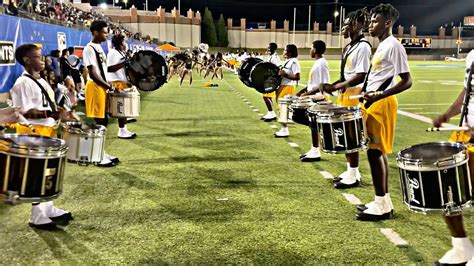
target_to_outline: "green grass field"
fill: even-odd
[[[220,87],[204,88],[205,81],[196,74],[192,88],[187,84],[179,88],[176,79],[142,98],[142,113],[137,122],[128,126],[139,135],[135,140],[117,140],[117,123],[110,124],[106,148],[107,152],[120,158],[123,163],[112,169],[67,165],[63,195],[55,201],[56,205],[73,212],[75,220],[61,231],[47,232],[33,230],[27,226],[31,207],[27,204],[13,206],[0,203],[0,264],[289,264],[429,264],[438,259],[450,248],[450,237],[440,215],[422,215],[410,211],[403,205],[394,153],[390,156],[390,192],[395,205],[395,219],[376,223],[355,221],[356,208],[346,200],[342,193],[352,193],[364,203],[373,199],[373,188],[365,153],[361,154],[362,187],[341,191],[333,189],[331,181],[323,178],[319,171],[326,171],[336,175],[345,170],[344,156],[323,154],[323,161],[315,163],[300,163],[298,156],[310,147],[310,129],[299,125],[290,125],[290,139],[275,139],[270,124],[259,121],[258,113],[266,113],[260,94],[242,84],[236,75],[227,72],[223,81],[217,81]],[[445,110],[461,91],[464,72],[463,63],[427,62],[410,62],[414,84],[410,90],[398,96],[400,110],[431,117]],[[395,151],[423,142],[447,140],[449,133],[425,133],[428,124],[399,114],[395,144]],[[391,228],[410,244],[401,247],[395,246],[381,232],[381,228]],[[331,80],[338,79],[339,62],[330,62]],[[299,88],[304,84],[312,62],[301,62],[303,79]],[[473,217],[468,213],[466,219],[468,230],[474,234]],[[235,92],[245,96],[258,111],[253,111]],[[287,142],[296,142],[300,148],[291,148]]]

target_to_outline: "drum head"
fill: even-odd
[[[257,64],[264,61],[262,59],[251,57],[248,58],[242,61],[239,71],[239,78],[245,85],[249,87],[253,87],[252,83],[250,80],[250,75],[253,67]]]
[[[279,74],[279,68],[275,64],[268,62],[262,62],[255,65],[252,70],[250,75],[250,79],[253,86],[256,90],[262,93],[269,93],[277,90],[281,83],[282,78]]]
[[[424,143],[412,146],[399,152],[396,159],[411,161],[420,161],[423,165],[427,165],[436,164],[442,161],[448,161],[452,160],[457,161],[455,156],[461,155],[459,159],[462,160],[466,157],[464,151],[466,148],[465,146],[459,143],[447,142],[432,142],[430,143]]]
[[[41,149],[59,149],[65,146],[64,140],[53,138],[35,135],[19,134],[6,134],[0,137],[0,141],[10,143],[10,148],[19,148],[24,149],[22,148]]]
[[[162,56],[157,53],[153,51],[146,50],[142,51],[136,52],[133,56],[127,69],[130,82],[134,85],[139,89],[143,91],[153,91],[159,89],[166,81],[168,73],[168,68],[165,60]]]

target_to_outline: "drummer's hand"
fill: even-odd
[[[320,86],[323,92],[327,93],[331,95],[334,95],[331,93],[337,90],[334,85],[328,84],[320,84]]]
[[[364,94],[363,98],[365,101],[364,107],[367,109],[368,108],[375,102],[378,100],[379,100],[383,97],[380,95],[376,95],[372,93],[369,92]]]
[[[449,118],[444,114],[442,114],[432,120],[434,128],[435,127],[441,127],[442,124],[448,122],[449,120]]]
[[[0,124],[14,123],[19,121],[20,119],[20,108],[16,107],[14,108],[10,108],[0,109]]]
[[[126,92],[123,90],[125,89],[120,88],[115,88],[115,92],[122,93]]]
[[[344,83],[345,82],[340,82],[342,83],[338,83],[332,87],[336,90],[340,90],[342,94],[343,93],[346,91],[346,87]]]
[[[283,77],[285,77],[286,73],[282,68],[279,72],[279,75]]]

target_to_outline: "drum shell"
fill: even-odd
[[[471,205],[472,195],[472,174],[468,163],[469,157],[465,146],[459,143],[441,142],[434,142],[414,145],[399,152],[396,158],[404,202],[410,210],[423,213],[434,212],[459,212]],[[449,202],[449,191],[452,195],[452,203]]]
[[[264,61],[261,59],[252,57],[246,58],[248,59],[243,60],[240,66],[238,74],[239,74],[239,78],[246,86],[254,88],[253,87],[253,85],[250,79],[251,72],[254,66],[259,63]]]
[[[332,101],[319,101],[314,105],[305,110],[307,111],[306,112],[309,120],[309,127],[315,130],[318,130],[317,123],[317,117],[318,113],[324,112],[327,110],[332,109],[336,107],[338,107],[331,102]]]
[[[291,115],[290,114],[290,106],[293,101],[291,98],[283,98],[278,101],[279,111],[278,122],[283,123],[287,123],[291,122],[290,119]]]
[[[98,163],[102,161],[104,154],[106,131],[105,127],[99,125],[99,129],[95,129],[83,130],[76,128],[66,128],[63,134],[63,138],[68,146],[69,150],[67,157],[68,161],[75,162],[82,164]]]
[[[28,147],[21,151],[21,146],[16,149],[7,149],[4,145],[0,149],[0,194],[10,197],[14,197],[14,200],[29,202],[49,201],[56,198],[61,194],[62,190],[66,156],[68,149],[63,140],[33,135],[22,135],[39,139],[44,138],[57,140],[60,146],[53,148],[38,148],[33,151],[34,147],[28,152]],[[4,139],[17,134],[6,134],[0,139]]]
[[[307,109],[316,104],[310,100],[311,101],[300,102],[296,102],[292,103],[290,107],[292,115],[292,121],[296,123],[308,126],[310,125],[310,121],[308,116],[307,113]]]
[[[140,112],[140,93],[108,93],[108,111],[111,117],[118,118],[127,118],[138,117]]]
[[[316,121],[320,139],[321,149],[327,153],[351,153],[360,151],[367,148],[367,135],[365,125],[361,111],[357,108],[341,108],[336,109],[347,109],[349,112],[338,113],[333,109],[317,113]]]
[[[448,202],[448,187],[451,187],[454,206],[453,211],[459,211],[471,206],[472,195],[471,188],[471,184],[469,170],[466,159],[464,163],[450,168],[428,171],[416,171],[399,168],[400,180],[404,203],[410,210],[424,213],[446,211],[446,205]]]
[[[159,89],[167,80],[168,73],[168,69],[166,61],[164,57],[153,51],[149,50],[143,50],[135,53],[131,59],[128,63],[126,69],[127,75],[131,83],[136,86],[139,90],[146,91],[153,91]]]
[[[281,83],[282,78],[279,74],[279,68],[271,62],[259,62],[252,67],[249,78],[251,86],[261,93],[270,93],[276,91],[279,87]]]

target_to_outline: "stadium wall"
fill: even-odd
[[[170,13],[166,13],[164,8],[158,8],[156,12],[138,11],[134,6],[128,10],[112,9],[105,9],[101,11],[113,22],[118,23],[128,30],[135,32],[139,32],[144,36],[148,35],[153,38],[157,38],[161,41],[172,42],[177,46],[182,47],[197,47],[201,41],[201,17],[199,11],[195,12],[188,10],[186,16],[180,16],[179,10],[173,9]]]
[[[42,55],[48,55],[53,50],[60,50],[76,46],[83,47],[89,43],[91,39],[91,33],[88,31],[83,31],[76,29],[54,25],[18,17],[0,14],[0,24],[5,30],[0,30],[0,78],[0,102],[8,97],[8,93],[19,75],[23,72],[23,67],[17,63],[14,56],[15,50],[18,46],[28,43],[36,44],[42,48]],[[154,50],[156,46],[137,41],[129,40],[127,43],[129,49],[133,51],[144,50]],[[110,40],[101,44],[104,50],[108,54],[108,47],[111,47]]]
[[[269,42],[275,42],[280,47],[284,47],[286,44],[293,43],[300,48],[310,48],[313,40],[323,40],[328,48],[342,48],[350,41],[345,39],[337,32],[332,32],[332,22],[326,23],[326,31],[321,31],[317,22],[313,22],[313,29],[309,31],[297,31],[293,35],[293,31],[289,30],[289,21],[285,20],[282,29],[277,29],[275,20],[270,22],[270,29],[247,29],[245,19],[240,19],[240,27],[233,27],[233,21],[230,17],[227,22],[229,41],[229,47],[234,48],[242,48],[263,49],[267,47]],[[412,26],[409,34],[404,34],[404,28],[399,26],[398,31],[394,33],[396,37],[421,38],[432,38],[431,49],[451,49],[458,48],[456,44],[458,29],[453,27],[451,35],[446,35],[443,28],[439,28],[439,35],[435,36],[420,36],[416,35],[416,27]],[[463,38],[460,49],[467,50],[474,48],[474,38]],[[378,39],[371,37],[366,34],[368,41],[372,44],[374,48],[378,46]]]

